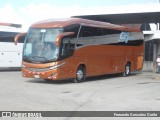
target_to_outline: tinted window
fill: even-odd
[[[64,32],[74,32],[75,33],[73,37],[74,38],[76,38],[79,30],[80,25],[78,24],[75,24],[67,26],[64,28]]]
[[[102,30],[103,29],[94,27],[86,26],[82,26],[81,29],[79,37],[88,37],[97,36],[101,36],[102,34]]]
[[[119,34],[122,32],[120,30],[116,30],[110,29],[101,28],[86,26],[82,26],[80,34],[80,37],[86,37],[99,36],[106,35],[115,34]]]
[[[118,30],[108,29],[103,28],[103,35],[118,34],[119,34],[123,31]]]
[[[0,42],[14,42],[14,38],[16,34],[17,34],[19,33],[11,32],[0,32]]]

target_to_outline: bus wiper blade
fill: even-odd
[[[47,62],[53,62],[57,60],[58,59],[52,59],[50,60],[45,61]]]
[[[41,58],[45,60],[46,61],[48,61],[47,58],[39,56],[30,56],[30,58],[40,58],[41,60]]]

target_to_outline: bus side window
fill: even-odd
[[[92,44],[94,44],[97,38],[101,36],[102,36],[102,31],[103,33],[102,28],[87,26],[83,26],[82,24],[80,31],[76,45],[76,47],[81,47],[85,45]]]
[[[10,42],[10,43],[14,42],[14,37],[19,33],[13,32],[1,32],[0,35],[0,42]]]
[[[103,35],[108,35],[117,34],[121,34],[122,31],[120,30],[116,30],[104,28],[102,29],[103,31]]]
[[[74,35],[71,37],[76,38],[77,38],[78,33],[80,26],[79,24],[75,24],[67,26],[64,28],[64,32],[74,32]]]
[[[67,38],[63,38],[62,41],[62,49],[61,56],[67,56],[68,54],[68,50],[69,44],[68,46],[69,42],[69,39]]]
[[[89,37],[98,36],[102,36],[102,32],[103,32],[101,28],[94,27],[88,26],[82,26],[81,29],[79,37]]]
[[[63,39],[62,37],[61,44],[60,51],[61,49],[60,54],[61,58],[65,58],[73,55],[74,51],[75,43],[71,43],[71,39],[73,38],[64,37]]]

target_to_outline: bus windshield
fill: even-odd
[[[62,28],[44,29],[38,29],[32,28],[30,29],[29,30],[24,44],[23,55],[23,60],[27,62],[36,63],[43,63],[52,62],[57,60],[59,56],[59,47],[55,46],[55,42],[57,35],[63,32],[63,30]]]

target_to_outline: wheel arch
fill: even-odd
[[[126,64],[130,64],[131,66],[131,61],[127,61]]]
[[[77,70],[80,66],[85,67],[85,71],[86,69],[86,64],[82,63],[81,63],[77,66]]]
[[[84,82],[86,79],[86,65],[84,64],[80,64],[77,66],[76,75],[75,79],[73,79],[73,82],[77,83]],[[83,75],[83,76],[82,77],[82,75]]]
[[[87,70],[87,68],[85,63],[82,62],[78,64],[75,66],[75,72],[74,76],[76,76],[76,72],[80,66],[85,67],[86,72]],[[87,75],[87,72],[86,73]]]
[[[132,65],[131,61],[127,61],[125,65],[125,67],[128,63],[130,66],[130,70],[132,70]]]

